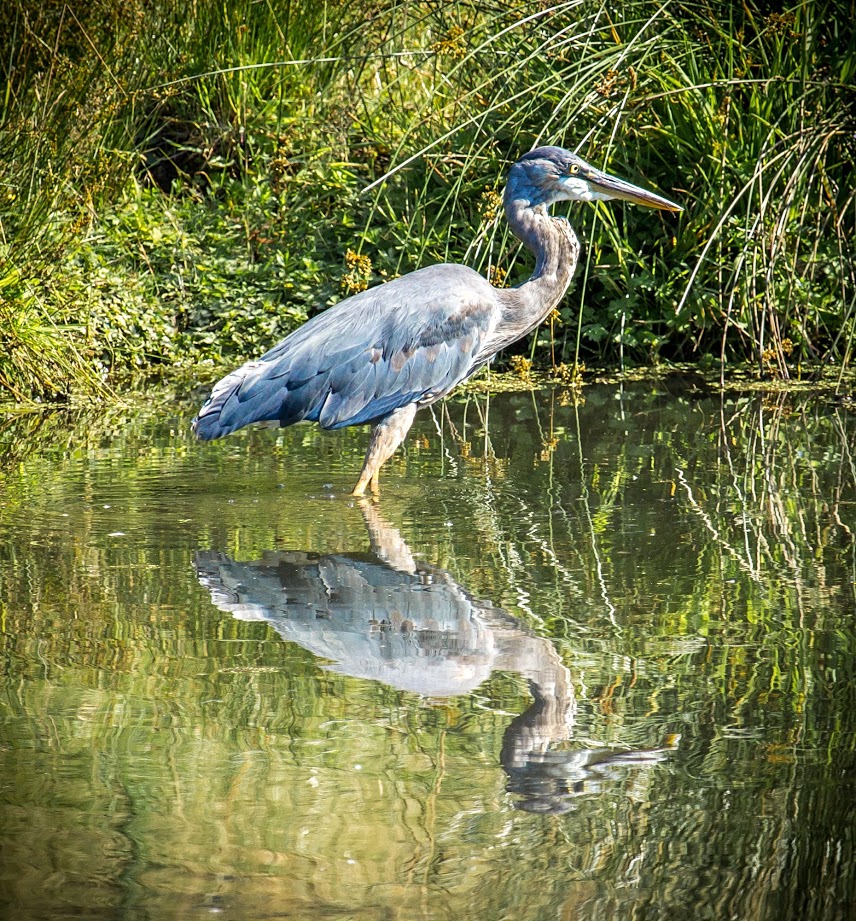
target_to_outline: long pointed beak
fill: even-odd
[[[625,200],[646,207],[674,212],[680,212],[684,209],[679,205],[663,197],[608,174],[593,170],[591,174],[584,176],[594,191],[603,193],[611,198]]]

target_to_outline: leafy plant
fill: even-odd
[[[0,113],[0,247],[7,277],[29,281],[5,285],[6,306],[62,360],[45,380],[8,334],[0,346],[0,385],[18,399],[59,396],[111,376],[250,357],[349,290],[353,259],[363,259],[359,284],[372,284],[435,261],[467,261],[497,283],[515,284],[531,271],[495,206],[509,162],[537,143],[560,143],[627,179],[664,190],[687,207],[680,218],[611,204],[571,208],[585,250],[574,286],[551,323],[518,349],[537,365],[594,362],[620,364],[694,359],[716,364],[752,359],[762,374],[788,377],[808,362],[850,363],[856,320],[856,276],[849,242],[855,233],[853,95],[856,45],[842,0],[800,1],[773,13],[759,0],[740,5],[709,0],[626,0],[617,7],[595,0],[566,0],[551,5],[464,0],[434,4],[394,1],[341,4],[236,0],[187,8],[170,0],[128,0],[121,5],[20,1],[0,29],[4,90]]]

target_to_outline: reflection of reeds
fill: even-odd
[[[793,397],[781,392],[769,400],[758,400],[755,405],[745,404],[728,419],[721,413],[719,449],[728,474],[727,488],[720,487],[717,505],[730,507],[735,514],[719,516],[729,537],[723,539],[729,553],[740,558],[757,577],[781,574],[791,578],[798,590],[804,579],[819,575],[818,554],[836,537],[852,544],[852,534],[846,526],[830,534],[822,523],[827,517],[840,520],[839,508],[843,494],[853,491],[854,483],[847,433],[837,412],[822,415],[808,405],[795,406]],[[827,463],[834,457],[838,468],[834,492],[827,494],[821,485],[814,456],[814,440],[823,431],[828,448]]]
[[[703,635],[722,619],[738,618],[726,629],[738,635],[760,622],[770,631],[771,643],[785,642],[792,632],[824,623],[830,602],[838,609],[842,592],[852,597],[854,535],[845,511],[856,493],[856,479],[846,415],[824,411],[804,398],[780,393],[772,398],[724,398],[715,412],[691,413],[692,428],[684,434],[681,423],[665,431],[650,452],[650,467],[626,448],[639,437],[630,431],[618,451],[587,443],[587,407],[573,410],[573,426],[567,426],[569,409],[552,408],[565,416],[548,424],[533,421],[540,444],[547,429],[563,432],[557,451],[550,454],[542,492],[531,488],[523,459],[501,482],[468,478],[467,490],[479,511],[473,516],[481,541],[506,579],[506,595],[493,588],[493,595],[523,610],[557,635],[585,637],[594,616],[614,625],[609,645],[623,646],[634,658],[646,646],[657,648],[657,636],[628,630],[637,598],[659,598],[665,634],[673,648],[691,654],[699,649],[693,635],[683,638],[679,622],[698,622]],[[640,553],[639,538],[623,531],[622,519],[645,495],[667,493],[673,530],[656,538],[660,554],[630,577],[622,560]],[[668,541],[681,537],[699,547],[692,571]],[[662,576],[656,566],[670,567],[669,558],[681,564],[667,593],[653,587]],[[541,578],[557,589],[532,592],[534,560]]]
[[[17,899],[31,898],[33,868],[48,867],[61,894],[39,887],[42,905],[92,904],[92,880],[122,879],[158,901],[158,917],[193,914],[214,873],[222,892],[263,914],[274,900],[310,915],[388,899],[410,918],[448,896],[454,916],[542,918],[572,909],[578,918],[686,914],[686,905],[707,906],[711,917],[839,917],[852,876],[852,820],[843,804],[856,736],[852,613],[855,576],[852,513],[856,492],[852,416],[804,396],[685,401],[638,390],[591,387],[581,408],[531,402],[529,395],[492,398],[490,446],[507,473],[460,459],[458,476],[439,479],[440,449],[405,453],[400,478],[379,507],[421,558],[447,567],[470,593],[511,609],[552,639],[571,675],[577,700],[574,746],[653,747],[669,732],[683,732],[673,764],[624,774],[607,789],[592,781],[567,818],[544,821],[512,814],[497,760],[509,715],[529,703],[520,681],[498,676],[475,695],[442,709],[423,707],[388,689],[319,670],[306,654],[272,640],[263,624],[234,622],[212,611],[188,564],[198,546],[225,546],[246,560],[273,546],[357,551],[367,544],[362,513],[346,500],[328,501],[275,489],[285,463],[316,455],[325,443],[360,464],[362,439],[344,431],[321,443],[316,429],[286,430],[272,460],[273,433],[246,432],[234,445],[189,446],[186,421],[169,417],[169,406],[81,416],[77,430],[64,428],[58,415],[18,417],[0,438],[21,451],[0,470],[0,610],[5,709],[0,754],[10,789],[8,859],[30,869],[24,883],[8,883]],[[440,423],[464,432],[462,405],[451,403]],[[259,469],[252,494],[235,477]],[[547,435],[559,441],[545,462],[540,455]],[[125,539],[107,540],[121,515]],[[435,438],[429,419],[415,435]]]

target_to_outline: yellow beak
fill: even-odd
[[[674,212],[680,212],[684,209],[679,205],[665,198],[636,186],[616,177],[592,169],[590,173],[584,174],[593,191],[601,193],[615,199],[625,200],[645,207]]]

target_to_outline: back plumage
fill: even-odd
[[[481,276],[464,266],[440,265],[429,267],[348,298],[303,325],[259,359],[248,362],[219,381],[193,423],[193,431],[202,441],[219,438],[254,422],[277,421],[284,427],[303,420],[317,422],[326,430],[375,421],[410,403],[427,404],[444,395],[479,366],[480,348],[498,318],[498,313],[478,309],[480,287],[490,296],[494,290]]]

